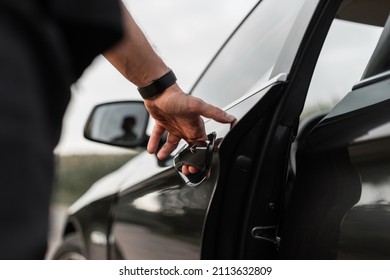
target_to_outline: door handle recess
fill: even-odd
[[[216,133],[214,132],[208,135],[208,140],[194,144],[187,145],[183,147],[174,158],[174,165],[176,169],[180,175],[187,185],[192,186],[196,186],[203,182],[207,178],[209,171],[211,167],[216,137]],[[186,175],[182,173],[182,165],[192,166],[198,169],[197,173]]]

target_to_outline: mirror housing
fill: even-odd
[[[94,107],[86,123],[84,130],[84,137],[89,140],[115,146],[132,148],[144,145],[146,142],[146,131],[149,119],[149,114],[144,105],[143,101],[120,101],[101,104]]]

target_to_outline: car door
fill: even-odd
[[[364,72],[362,81],[357,84],[323,117],[315,118],[301,133],[296,149],[296,178],[283,224],[280,253],[281,258],[318,259],[389,259],[390,253],[389,232],[390,228],[389,209],[389,141],[390,131],[389,127],[390,117],[390,17],[385,26]],[[384,24],[390,11],[390,3],[383,2],[384,16],[379,24]],[[372,27],[360,25],[357,30],[359,38],[364,40],[364,29],[368,28],[372,31]],[[377,16],[374,22],[380,21]]]
[[[319,54],[329,28],[339,6],[340,2],[336,1],[306,1],[303,6],[295,29],[290,34],[289,39],[299,38],[299,41],[287,41],[285,47],[272,71],[277,72],[285,67],[291,67],[287,70],[288,76],[287,82],[275,85],[270,90],[242,119],[226,137],[220,147],[220,176],[209,209],[204,229],[202,248],[202,258],[209,259],[274,259],[279,257],[279,250],[282,215],[285,211],[290,152],[291,145],[294,141],[299,122],[299,117],[303,107],[314,68]],[[291,52],[295,54],[290,57]],[[301,31],[304,36],[300,36]]]
[[[389,151],[388,147],[390,132],[389,128],[390,114],[390,77],[388,73],[378,81],[374,81],[361,87],[357,87],[352,91],[327,115],[311,130],[299,148],[297,158],[297,176],[282,236],[282,257],[310,259],[361,258],[365,259],[386,258],[390,256],[388,235],[390,222],[388,215],[389,163]],[[369,136],[363,137],[367,132]]]
[[[241,190],[236,199],[246,195],[247,169],[252,169],[250,155],[263,156],[262,151],[267,150],[276,133],[280,137],[276,146],[271,148],[273,152],[281,148],[278,155],[283,162],[295,129],[289,125],[280,127],[280,116],[288,86],[287,79],[302,39],[317,6],[317,1],[298,0],[293,2],[288,0],[268,1],[264,0],[259,2],[227,42],[208,67],[193,89],[192,94],[224,109],[239,120],[231,130],[230,125],[217,123],[211,120],[206,120],[206,130],[210,137],[215,134],[211,167],[205,179],[198,184],[191,183],[191,177],[184,180],[177,170],[173,167],[171,161],[159,162],[150,154],[139,166],[145,170],[150,170],[151,175],[135,182],[131,176],[139,176],[129,174],[129,182],[125,184],[112,211],[112,222],[109,238],[109,258],[142,259],[190,259],[209,258],[210,243],[212,238],[224,241],[225,235],[230,235],[232,227],[225,228],[224,224],[213,233],[211,225],[215,219],[215,211],[223,211],[223,221],[241,220],[246,214],[241,212],[235,199],[229,200],[225,206],[220,207],[218,202],[220,189],[224,191],[232,184],[234,189]],[[238,257],[224,252],[212,257]],[[299,101],[294,108],[295,114],[299,114]],[[225,243],[233,248],[236,248],[236,244]],[[226,169],[234,168],[230,174]],[[240,229],[233,226],[234,232]],[[236,151],[231,151],[236,148],[243,148]],[[281,5],[287,9],[279,9]],[[235,159],[231,157],[238,153]],[[275,164],[280,160],[275,158]],[[219,222],[214,226],[220,226]]]

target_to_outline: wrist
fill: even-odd
[[[184,94],[179,86],[176,83],[174,84],[161,93],[149,98],[144,99],[144,103],[147,104],[154,104],[163,102],[163,103],[172,98],[176,98],[177,94],[181,94],[182,93]]]
[[[146,99],[145,98],[144,103],[149,112],[149,109],[153,110],[158,108],[160,110],[164,108],[169,104],[171,104],[176,101],[182,98],[182,96],[186,96],[186,95],[179,86],[175,82],[175,84],[166,89],[164,92],[151,98]]]
[[[169,69],[169,71],[165,74],[159,78],[152,81],[152,82],[145,86],[141,87],[138,88],[138,90],[143,99],[148,100],[152,99],[160,95],[166,90],[173,85],[176,84],[176,80],[177,80],[175,75],[171,69]]]

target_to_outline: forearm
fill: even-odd
[[[122,3],[123,18],[124,22],[124,37],[119,43],[104,54],[108,61],[127,79],[138,87],[142,87],[149,84],[154,80],[164,75],[168,70],[168,68],[159,56],[155,52],[143,33]]]

